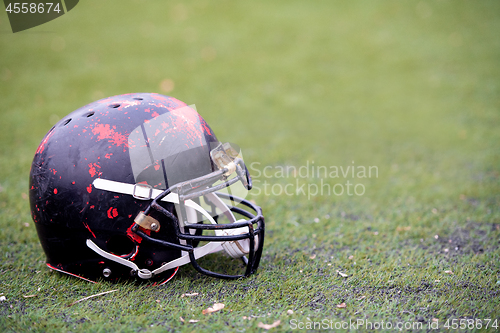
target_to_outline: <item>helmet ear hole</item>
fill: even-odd
[[[131,239],[124,235],[115,235],[108,239],[106,244],[108,251],[118,256],[123,257],[127,257],[131,255],[135,252],[136,248],[135,243]]]

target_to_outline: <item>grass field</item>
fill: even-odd
[[[428,325],[467,324],[466,331],[486,331],[500,320],[500,1],[252,1],[200,1],[166,2],[85,0],[63,17],[32,29],[12,34],[6,14],[0,14],[0,297],[0,330],[4,332],[43,331],[99,332],[132,331],[263,331],[258,325],[280,322],[272,331],[291,331],[318,322],[331,328],[352,321],[360,331],[385,323],[390,323],[418,331],[431,330]],[[179,274],[165,286],[99,283],[92,284],[49,271],[31,219],[27,195],[30,164],[39,142],[56,121],[79,107],[102,97],[132,92],[160,92],[194,105],[221,139],[240,144],[256,185],[251,198],[262,206],[267,224],[265,250],[258,274],[239,281],[224,281],[202,276],[189,266],[182,267]],[[204,315],[201,311],[217,302],[226,304],[220,312]],[[112,290],[116,291],[68,306],[79,299]],[[200,293],[191,297],[180,297],[187,293]]]

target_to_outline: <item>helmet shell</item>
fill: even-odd
[[[131,142],[128,137],[138,127],[161,115],[168,114],[166,128],[175,139],[169,142],[173,145],[191,145],[194,134],[207,142],[217,142],[215,135],[203,118],[195,110],[179,112],[179,107],[186,111],[186,104],[174,98],[152,93],[134,93],[105,98],[87,105],[69,114],[56,124],[45,136],[37,149],[31,166],[29,192],[31,211],[42,247],[47,257],[47,266],[91,281],[103,277],[112,280],[130,277],[130,270],[98,255],[86,246],[86,240],[90,239],[102,249],[135,262],[140,266],[154,269],[181,256],[179,249],[158,248],[143,242],[140,236],[130,231],[136,215],[147,207],[148,201],[137,199],[130,195],[115,193],[94,188],[92,184],[96,177],[131,184],[158,177],[162,170],[154,168],[142,174],[143,180],[136,179],[130,157],[130,144],[145,144],[147,138],[142,142]],[[157,219],[163,219],[161,231],[150,235],[174,243],[180,243],[163,215]],[[165,175],[160,175],[164,182],[150,182],[151,186],[164,190],[168,185]],[[161,279],[169,279],[177,271],[173,269],[162,274]],[[165,207],[175,215],[173,204],[165,203]]]

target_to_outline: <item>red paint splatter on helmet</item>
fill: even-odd
[[[128,138],[127,140],[128,135],[124,135],[118,132],[115,132],[115,127],[111,128],[109,124],[103,125],[105,124],[96,124],[92,131],[93,135],[98,135],[97,140],[107,139],[113,144],[119,146],[123,145],[124,147],[128,147]]]
[[[204,130],[208,135],[212,135],[213,134],[211,130],[208,126],[206,122],[203,119],[201,122],[201,126],[202,125]]]
[[[116,208],[110,207],[107,212],[108,217],[111,219],[112,219],[118,216],[118,213]]]
[[[93,232],[88,225],[88,223],[87,225],[84,221],[83,223],[86,228],[87,229],[88,229],[91,234],[92,234],[94,238],[96,238],[95,234]]]
[[[137,243],[141,243],[142,241],[142,237],[141,237],[136,233],[131,230],[135,223],[133,223],[127,230],[126,232],[129,237],[130,238]]]
[[[190,139],[193,145],[195,140],[200,140],[200,142],[203,146],[204,140],[204,132],[206,132],[206,126],[200,126],[201,123],[204,122],[200,115],[193,109],[188,107],[183,107],[185,108],[176,109],[169,112],[173,115],[173,122],[174,128],[170,130],[183,131],[188,134],[188,139]],[[207,134],[211,135],[211,132],[207,132]]]
[[[95,177],[96,175],[101,176],[102,174],[102,172],[99,172],[95,169],[98,168],[102,168],[96,163],[90,163],[88,164],[89,168],[89,175],[90,173],[91,177]]]
[[[36,154],[40,154],[44,151],[45,147],[45,146],[47,142],[54,133],[54,132],[52,129],[45,137],[42,141],[37,149]]]
[[[163,102],[167,104],[166,108],[170,110],[181,107],[186,106],[187,104],[175,98],[168,96],[161,95],[152,93],[154,94],[150,94],[151,97],[155,99]]]

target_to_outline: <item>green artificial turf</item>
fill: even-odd
[[[495,319],[500,326],[500,34],[500,2],[496,1],[181,1],[109,1],[85,0],[59,19],[13,35],[5,11],[0,16],[0,293],[0,330],[6,332],[41,331],[101,332],[228,331],[235,332],[265,330],[257,325],[281,321],[274,331],[291,331],[309,325],[314,330],[341,323],[362,323],[356,330],[378,330],[382,322],[424,331],[437,324],[441,332],[454,323],[468,331],[494,330]],[[99,98],[130,92],[160,92],[194,105],[222,140],[239,143],[256,184],[250,198],[263,207],[267,223],[265,249],[258,273],[247,279],[227,281],[208,278],[186,265],[166,286],[154,287],[131,284],[90,283],[49,271],[31,219],[27,195],[30,164],[38,144],[53,124],[70,112]],[[215,303],[225,303],[223,310],[205,316],[201,312]],[[115,291],[68,306],[82,298],[111,290]]]

